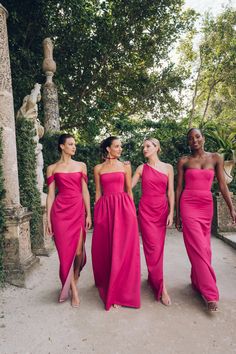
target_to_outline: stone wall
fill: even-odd
[[[232,222],[228,207],[221,194],[217,196],[214,196],[214,216],[212,228],[213,229],[213,233],[227,232],[231,232],[235,231],[236,233],[236,225],[233,225]],[[231,193],[231,197],[233,201],[236,210],[236,196]]]

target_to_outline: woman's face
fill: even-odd
[[[144,140],[143,147],[143,151],[144,157],[148,158],[154,154],[158,153],[159,147],[155,146],[152,141],[146,140],[145,142]]]
[[[109,157],[118,158],[121,156],[122,150],[121,141],[119,139],[115,139],[114,141],[113,139],[111,146],[109,147],[107,147],[107,152],[108,150],[109,156],[108,154]]]
[[[205,139],[202,135],[200,130],[196,129],[194,129],[189,133],[188,138],[188,144],[189,146],[192,151],[202,149],[204,146]]]
[[[65,143],[60,145],[61,148],[64,153],[69,155],[71,156],[75,155],[76,150],[76,146],[74,138],[70,137],[72,138],[67,138],[65,141]]]

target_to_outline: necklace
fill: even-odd
[[[111,160],[114,159],[118,159],[115,157],[105,157],[105,159]]]

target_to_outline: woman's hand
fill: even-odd
[[[180,217],[176,217],[175,224],[176,229],[180,232],[182,231],[182,222]]]
[[[90,215],[86,217],[85,226],[86,230],[90,229],[92,227],[92,223],[91,216]]]
[[[171,214],[169,214],[167,218],[167,224],[166,222],[167,227],[169,227],[170,228],[173,224],[173,215]]]
[[[51,226],[51,221],[47,220],[46,229],[46,234],[49,236],[53,236],[52,225]]]
[[[232,218],[233,224],[236,224],[236,212],[233,208],[230,212],[230,214]]]

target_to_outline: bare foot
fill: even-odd
[[[166,306],[170,306],[171,304],[171,300],[167,292],[163,292],[160,300],[162,304]]]
[[[74,295],[76,294],[73,294],[71,300],[71,306],[74,308],[78,308],[80,304],[80,300],[78,294]]]
[[[120,307],[120,305],[115,304],[112,305],[114,309],[115,307],[116,309]]]

